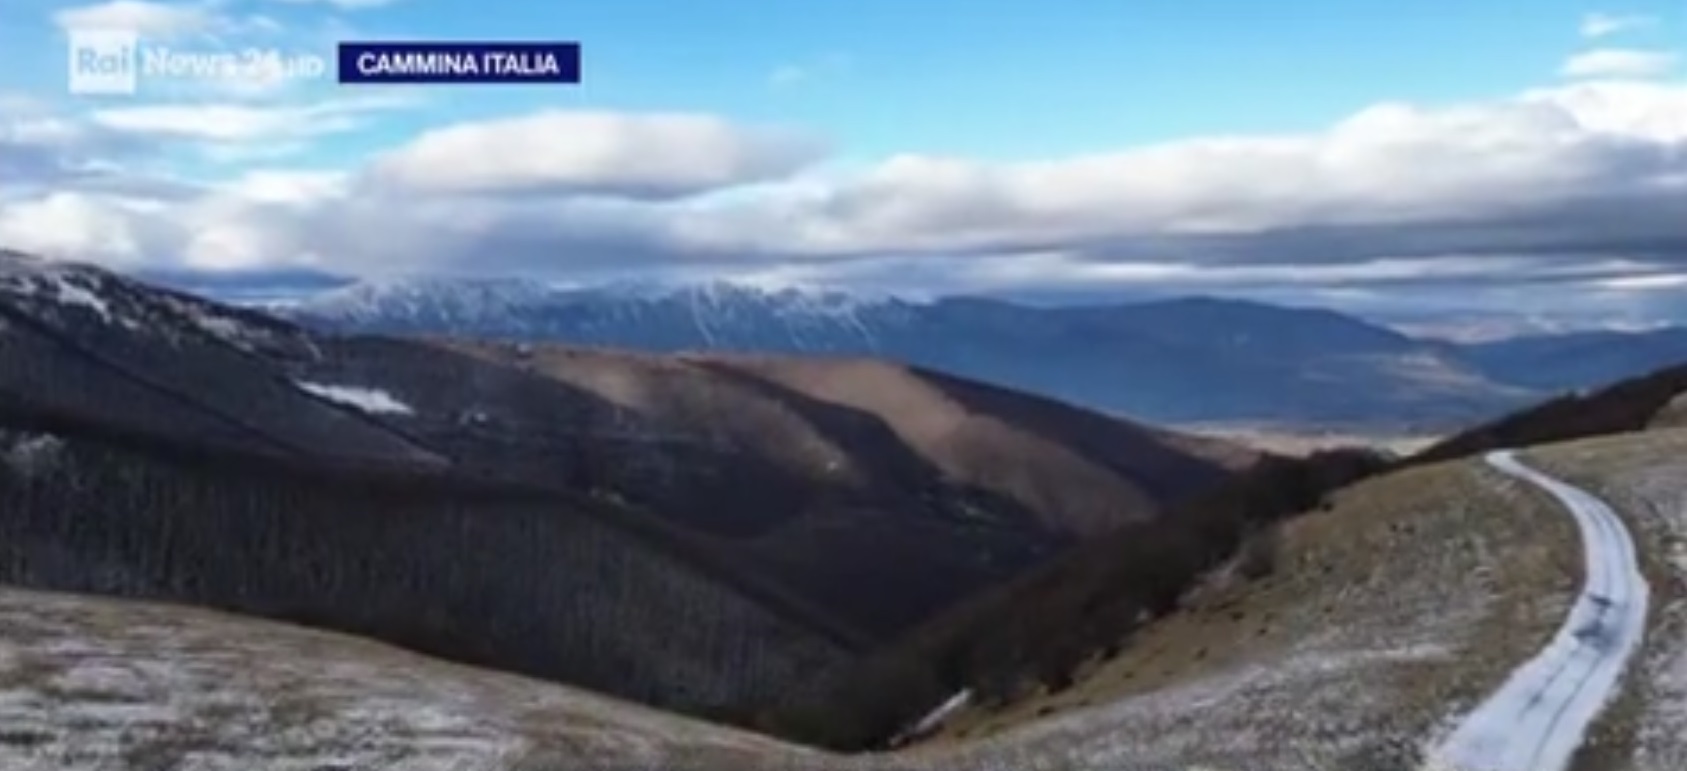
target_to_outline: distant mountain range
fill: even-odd
[[[615,284],[589,288],[558,288],[537,281],[427,278],[353,284],[266,306],[280,316],[318,328],[362,332],[447,335],[572,343],[661,351],[736,351],[883,357],[1050,396],[1088,407],[1159,423],[1260,423],[1401,430],[1439,430],[1486,418],[1565,390],[1586,387],[1687,359],[1687,330],[1667,329],[1644,333],[1586,332],[1464,344],[1409,335],[1334,311],[1202,297],[1109,305],[1036,306],[976,297],[949,297],[926,301],[864,296],[833,290],[766,289],[721,282],[691,285]]]

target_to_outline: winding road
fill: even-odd
[[[1599,713],[1616,697],[1625,667],[1640,647],[1645,631],[1650,589],[1638,567],[1636,547],[1624,523],[1606,503],[1587,492],[1524,465],[1511,450],[1488,453],[1485,461],[1499,471],[1545,489],[1564,505],[1577,522],[1584,548],[1586,578],[1570,613],[1547,647],[1512,673],[1504,684],[1462,719],[1449,736],[1430,752],[1434,767],[1462,771],[1564,771]]]

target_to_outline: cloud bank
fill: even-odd
[[[323,135],[356,132],[409,104],[406,99],[345,96],[306,103],[182,102],[104,106],[76,115],[0,99],[0,244],[54,255],[163,270],[320,270],[356,275],[422,272],[504,272],[587,280],[629,273],[734,276],[766,281],[830,282],[884,289],[1026,293],[1243,290],[1292,298],[1322,295],[1382,305],[1462,287],[1466,302],[1528,304],[1528,297],[1581,297],[1594,312],[1668,309],[1687,264],[1687,82],[1666,78],[1668,53],[1602,47],[1569,60],[1564,83],[1485,102],[1439,105],[1385,103],[1368,106],[1318,131],[1288,135],[1205,137],[1094,154],[1009,163],[910,153],[846,167],[830,162],[829,148],[848,139],[706,114],[549,109],[427,128],[340,168],[255,167],[241,152],[304,146]],[[62,19],[120,18],[178,32],[216,23],[179,5],[169,14],[137,0],[120,0],[60,15]],[[147,160],[184,147],[245,159],[243,173],[217,180],[170,178]],[[1602,38],[1639,25],[1634,18],[1590,17],[1581,31]]]

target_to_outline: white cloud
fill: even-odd
[[[376,113],[410,106],[412,101],[397,97],[361,97],[325,100],[303,105],[260,105],[223,103],[151,104],[95,110],[90,117],[95,124],[109,129],[165,139],[196,140],[221,144],[268,142],[349,132],[366,126]]]
[[[64,9],[54,15],[54,22],[63,29],[119,29],[132,30],[144,36],[172,37],[205,31],[213,27],[216,18],[206,6],[152,2],[145,0],[111,0],[107,2]]]
[[[45,105],[22,100],[14,100],[9,104],[0,106],[0,175],[9,190],[64,187],[82,181],[106,177],[115,160],[146,154],[151,148],[114,132],[57,114]]]
[[[1502,214],[1617,190],[1644,193],[1684,162],[1671,148],[1687,136],[1687,91],[1677,86],[1637,84],[1593,84],[1539,91],[1501,102],[1428,109],[1396,104],[1375,105],[1316,135],[1188,140],[1109,153],[1027,163],[984,163],[965,159],[914,155],[895,157],[841,182],[818,189],[808,185],[772,186],[737,207],[689,207],[674,222],[689,240],[723,251],[775,251],[820,254],[908,251],[951,252],[1050,248],[1118,238],[1240,234],[1286,228],[1394,224]]]
[[[430,131],[379,160],[369,174],[374,185],[434,193],[588,193],[658,197],[679,196],[791,174],[818,156],[821,148],[815,141],[783,131],[745,128],[719,118],[704,115],[552,111],[522,117],[456,125]]]
[[[306,204],[330,199],[346,194],[349,178],[347,172],[336,170],[306,169],[257,169],[246,172],[228,186],[229,193],[248,200],[273,203]]]
[[[324,267],[356,274],[421,270],[542,273],[573,278],[614,270],[687,271],[773,280],[836,281],[879,288],[1084,290],[1159,287],[1304,292],[1328,282],[1400,298],[1414,286],[1595,282],[1680,272],[1687,263],[1687,235],[1678,222],[1687,194],[1687,86],[1665,82],[1575,82],[1490,102],[1437,107],[1374,105],[1318,132],[1275,136],[1204,138],[1017,164],[909,154],[853,170],[803,166],[818,152],[814,142],[704,116],[550,112],[428,131],[357,168],[257,171],[209,191],[140,207],[111,193],[0,203],[0,238],[71,254],[205,267]],[[222,121],[140,107],[92,127],[126,136],[224,139],[231,147],[283,145],[301,123],[268,112]],[[67,126],[48,122],[25,128],[34,158],[86,147]]]
[[[1687,288],[1687,273],[1673,273],[1669,274],[1624,276],[1601,280],[1594,283],[1601,288],[1622,291],[1651,291],[1672,290]]]
[[[0,244],[30,252],[55,257],[94,261],[117,266],[146,263],[156,259],[155,249],[161,246],[142,215],[145,207],[133,208],[118,198],[69,192],[56,192],[42,197],[0,205]]]
[[[1679,56],[1667,51],[1632,49],[1598,49],[1573,55],[1561,68],[1561,75],[1574,78],[1647,78],[1665,75],[1675,68]]]
[[[1630,30],[1645,28],[1655,25],[1656,18],[1640,15],[1621,15],[1602,13],[1591,13],[1584,16],[1580,26],[1581,36],[1588,38],[1599,38]]]

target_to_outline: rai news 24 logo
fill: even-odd
[[[330,68],[326,57],[302,52],[285,52],[278,49],[253,47],[238,50],[182,48],[147,42],[134,30],[98,29],[70,30],[68,50],[68,91],[77,95],[132,95],[140,92],[142,82],[193,83],[220,83],[233,86],[257,86],[293,80],[322,79],[330,76]]]

